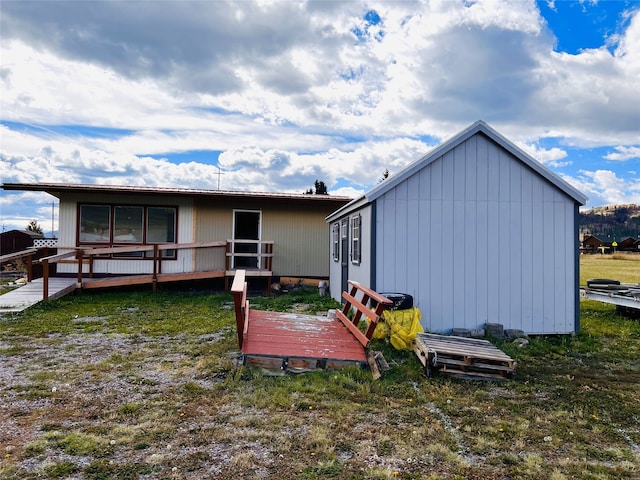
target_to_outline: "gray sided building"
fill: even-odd
[[[579,268],[578,209],[588,198],[513,144],[483,121],[478,121],[358,198],[328,216],[331,243],[330,292],[338,300],[348,278],[369,285],[379,292],[410,293],[421,312],[423,325],[427,331],[445,333],[454,328],[482,328],[485,323],[501,323],[506,328],[519,329],[531,334],[568,334],[579,330]]]

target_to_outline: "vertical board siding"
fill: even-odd
[[[225,241],[232,238],[233,216],[233,208],[222,202],[214,203],[209,201],[197,200],[194,208],[196,221],[194,226],[196,241],[200,242],[219,241]],[[225,269],[226,263],[225,249],[219,249],[200,249],[195,252],[195,263],[200,271],[219,271]]]
[[[275,275],[293,276],[329,277],[329,265],[328,261],[330,249],[330,245],[325,234],[327,227],[324,218],[325,212],[320,213],[315,217],[309,214],[309,210],[299,210],[264,208],[263,213],[263,239],[274,241],[274,252],[273,269]]]
[[[373,217],[372,216],[372,208],[369,204],[360,209],[347,215],[350,219],[355,213],[361,215],[361,264],[356,264],[352,263],[350,257],[348,260],[348,279],[353,280],[368,286],[371,284],[372,248],[372,238],[371,234]],[[333,261],[333,257],[330,256],[329,292],[332,298],[338,301],[342,299],[342,275],[341,258],[338,262]],[[336,222],[341,224],[344,217],[340,217],[329,224],[330,228]]]
[[[318,277],[329,277],[329,262],[333,261],[330,255],[331,250],[330,229],[324,221],[331,209],[322,205],[307,205],[303,208],[294,208],[289,204],[268,204],[258,201],[245,201],[241,203],[225,201],[214,203],[207,201],[197,202],[197,224],[196,229],[197,241],[222,241],[233,238],[233,209],[261,211],[261,240],[274,242],[273,272],[275,276]],[[197,255],[197,265],[206,265],[210,268],[224,268],[223,258],[219,252],[199,251]]]
[[[418,228],[420,224],[419,220],[421,217],[421,208],[422,206],[420,201],[421,193],[420,187],[421,179],[420,175],[415,175],[408,180],[408,200],[407,204],[408,210],[408,224],[406,227],[406,250],[411,259],[408,263],[408,267],[407,275],[404,277],[405,283],[408,278],[419,278],[419,266],[423,260],[421,259],[424,255]],[[405,284],[401,287],[405,290],[409,290],[410,286]]]
[[[348,279],[354,280],[364,285],[369,286],[371,282],[371,264],[370,260],[372,253],[372,247],[371,243],[372,239],[370,234],[371,230],[372,214],[371,206],[367,206],[357,212],[361,217],[361,260],[360,264],[353,264],[349,259],[349,272]],[[342,282],[338,282],[338,289],[341,289]],[[341,290],[338,295],[338,299],[341,299]],[[349,238],[351,238],[350,231]]]
[[[507,328],[521,329],[533,334],[573,332],[575,325],[575,291],[574,201],[564,193],[497,144],[481,134],[476,134],[428,164],[406,180],[376,199],[378,212],[376,285],[379,291],[398,291],[411,294],[423,315],[423,325],[430,331],[445,332],[455,328],[480,328],[487,322],[503,324]]]

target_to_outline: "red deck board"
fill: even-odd
[[[334,336],[321,338],[307,335],[295,337],[287,336],[283,336],[271,333],[267,334],[254,332],[247,336],[244,343],[250,342],[257,343],[265,343],[269,345],[296,345],[303,347],[313,348],[314,344],[320,350],[332,349],[333,350],[340,350],[359,351],[363,349],[361,344],[353,342],[349,339],[342,337],[338,338]]]
[[[336,319],[289,313],[280,313],[251,310],[248,331],[243,343],[242,352],[246,355],[257,355],[287,358],[291,357],[341,360],[366,361],[366,354],[364,348],[356,338]]]

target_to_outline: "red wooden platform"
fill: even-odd
[[[371,365],[367,348],[377,322],[384,308],[392,303],[389,300],[356,282],[349,281],[351,288],[350,292],[343,292],[345,304],[342,310],[337,310],[334,318],[329,317],[256,310],[250,309],[244,271],[238,270],[231,290],[234,295],[238,340],[245,364],[254,365],[269,369],[296,372],[306,371],[322,368],[336,369],[349,365]],[[366,317],[371,325],[364,334],[357,327],[358,322]],[[366,306],[369,300],[374,300],[376,304],[375,311]],[[350,311],[356,311],[352,319],[347,318]],[[360,294],[361,298],[356,300],[356,294]]]
[[[250,327],[243,339],[242,350],[246,363],[267,368],[278,368],[284,370],[312,370],[318,368],[339,368],[350,364],[359,365],[366,364],[367,358],[364,347],[348,329],[334,318],[299,314],[252,310]]]

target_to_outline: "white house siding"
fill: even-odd
[[[105,194],[83,194],[66,194],[60,199],[59,216],[59,224],[61,228],[59,235],[59,246],[76,246],[77,214],[77,203],[113,204],[120,205],[160,205],[177,207],[178,243],[188,243],[193,241],[193,201],[186,197],[173,197],[135,196],[123,194],[110,194],[105,202]],[[106,259],[108,260],[94,260],[94,272],[110,274],[144,274],[153,272],[153,262],[142,260],[122,260]],[[191,271],[193,263],[193,255],[191,250],[183,250],[179,252],[176,260],[167,260],[162,263],[162,272],[167,273],[174,273],[186,271]],[[57,267],[58,273],[77,273],[77,264],[60,263]],[[83,271],[88,274],[88,266],[83,266]]]
[[[454,327],[481,328],[486,322],[501,323],[506,328],[517,328],[533,334],[574,332],[575,326],[575,258],[574,241],[576,204],[573,200],[502,147],[478,133],[433,161],[376,199],[377,220],[375,231],[377,240],[375,288],[379,291],[397,291],[411,294],[421,311],[425,329],[443,333]]]
[[[361,215],[361,260],[360,264],[353,264],[350,257],[348,260],[348,280],[353,280],[361,283],[366,286],[371,286],[372,258],[372,209],[371,205],[367,205],[362,208],[344,215],[350,219],[355,215]],[[331,297],[339,301],[341,300],[342,290],[342,257],[338,261],[334,261],[332,251],[332,231],[333,225],[337,222],[342,225],[343,216],[336,219],[332,219],[329,223],[330,247],[330,270],[329,287]],[[349,222],[349,228],[347,233],[349,241],[349,252],[351,252],[351,222]]]

